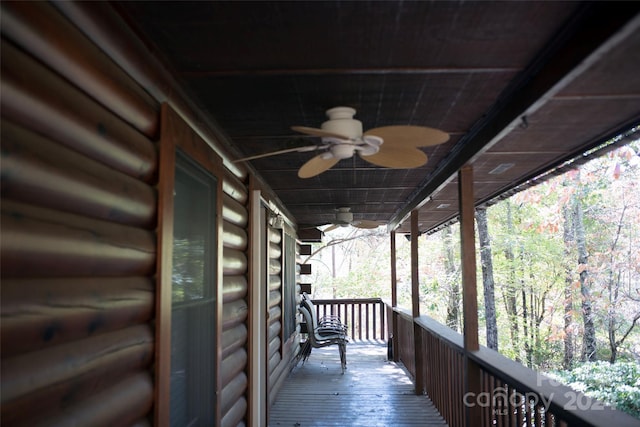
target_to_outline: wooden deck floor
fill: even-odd
[[[350,426],[398,426],[442,427],[447,426],[428,397],[415,395],[412,382],[401,367],[394,363],[386,360],[386,346],[369,344],[349,344],[347,348],[348,369],[343,376],[341,372],[338,351],[336,346],[313,350],[311,356],[304,365],[300,364],[291,372],[270,411],[269,427]]]

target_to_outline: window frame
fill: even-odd
[[[154,410],[154,425],[159,426],[169,426],[171,355],[172,272],[174,207],[173,198],[177,150],[181,150],[188,158],[216,178],[215,221],[214,225],[216,240],[213,244],[216,252],[212,274],[216,284],[213,297],[215,298],[215,360],[214,364],[215,378],[215,424],[219,426],[221,419],[220,401],[221,379],[220,370],[221,358],[223,283],[223,225],[222,216],[224,167],[221,159],[207,143],[167,104],[163,103],[161,109],[161,131],[159,145],[157,252],[156,283],[156,309],[155,320],[156,332]]]
[[[298,280],[296,271],[297,257],[297,241],[295,235],[288,233],[283,227],[282,234],[281,258],[282,264],[281,278],[282,324],[282,333],[281,347],[284,354],[286,344],[291,337],[295,335],[296,331],[297,303],[296,305],[297,287]],[[288,252],[288,244],[292,244],[292,253]],[[289,306],[286,300],[291,304]]]

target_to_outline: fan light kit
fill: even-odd
[[[239,159],[235,162],[246,161],[285,153],[296,152],[323,151],[302,165],[298,172],[299,178],[311,178],[331,168],[341,160],[351,158],[356,153],[367,162],[381,167],[405,169],[418,167],[424,165],[427,161],[426,153],[418,148],[437,145],[445,142],[449,139],[449,135],[442,131],[428,127],[404,125],[388,126],[371,129],[363,133],[362,122],[353,118],[357,110],[349,107],[336,107],[326,111],[328,120],[323,123],[320,128],[313,128],[301,126],[293,126],[292,130],[299,132],[312,137],[320,137],[321,144],[280,150]]]

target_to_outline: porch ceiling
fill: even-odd
[[[202,110],[210,114],[227,134],[239,157],[307,144],[309,140],[290,130],[291,125],[318,127],[325,119],[324,110],[339,105],[353,106],[365,129],[395,124],[411,124],[438,128],[452,134],[448,143],[424,149],[430,161],[417,169],[398,170],[378,168],[354,156],[315,178],[299,179],[296,171],[313,153],[293,153],[251,161],[252,166],[272,188],[300,226],[328,224],[335,217],[334,208],[350,206],[356,219],[385,221],[403,232],[408,230],[407,214],[420,205],[420,231],[428,231],[457,216],[457,169],[466,162],[474,166],[476,198],[480,204],[638,123],[640,113],[640,19],[638,2],[615,4],[567,2],[219,2],[124,2],[115,4],[117,9],[169,68]],[[502,174],[489,173],[501,164],[514,164]]]

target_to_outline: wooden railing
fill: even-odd
[[[396,308],[391,311],[397,322],[397,335],[394,339],[394,355],[416,379],[415,359],[421,360],[424,390],[419,391],[427,394],[451,427],[470,425],[475,426],[561,427],[568,426],[639,426],[638,420],[556,382],[483,346],[479,351],[469,352],[464,351],[462,335],[426,316],[414,319],[408,311]],[[479,390],[471,390],[466,386],[465,371],[480,372]],[[418,350],[420,357],[416,358],[414,351],[414,326],[419,328],[422,347]],[[466,424],[465,417],[470,417],[470,422]]]
[[[363,341],[386,342],[388,335],[387,330],[386,307],[383,301],[379,298],[364,298],[360,299],[314,299],[312,300],[316,307],[317,314],[319,318],[328,315],[336,315],[340,317],[342,322],[347,325],[349,337],[353,341]]]

